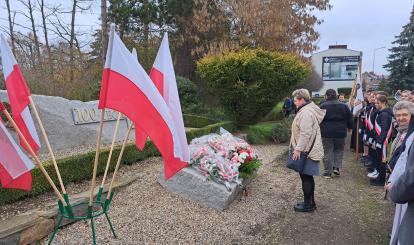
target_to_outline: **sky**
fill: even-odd
[[[387,72],[382,66],[386,64],[389,53],[388,49],[392,47],[392,43],[395,39],[395,36],[400,34],[403,26],[407,24],[414,4],[412,0],[329,0],[333,7],[330,11],[320,12],[316,13],[317,17],[324,19],[323,23],[315,29],[320,33],[320,38],[317,43],[319,47],[318,51],[327,49],[329,45],[336,44],[347,44],[349,49],[355,50],[363,52],[362,63],[362,71],[372,71],[373,67],[374,49],[376,49],[375,54],[374,72],[378,74],[387,74]]]
[[[362,71],[372,71],[373,65],[374,49],[378,49],[375,52],[375,62],[374,71],[379,74],[387,74],[387,72],[382,66],[387,63],[388,49],[392,47],[392,42],[395,38],[402,30],[402,26],[409,22],[409,17],[413,7],[413,0],[329,0],[333,7],[330,11],[316,12],[317,17],[325,21],[315,29],[320,33],[320,38],[317,42],[319,49],[318,51],[327,49],[330,44],[346,44],[351,49],[363,52],[362,62]],[[77,15],[76,28],[79,32],[92,33],[94,29],[99,27],[100,0],[90,1],[92,8]],[[8,30],[7,14],[5,1],[0,1],[0,28]],[[71,9],[71,1],[66,1],[60,0],[56,1],[46,0],[45,2],[49,4],[60,4],[66,9]],[[16,0],[10,0],[12,10],[17,10],[24,11],[24,7]],[[16,22],[30,25],[22,14],[16,14]],[[70,13],[61,15],[66,23],[70,23]],[[35,16],[37,24],[41,25],[41,20],[40,16]],[[85,36],[85,40],[90,41],[90,39]]]

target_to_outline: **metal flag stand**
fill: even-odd
[[[90,201],[87,201],[71,206],[69,199],[67,195],[65,196],[65,200],[69,208],[65,208],[62,202],[58,201],[60,216],[59,220],[53,232],[48,244],[51,244],[64,218],[77,221],[82,220],[90,220],[91,224],[93,244],[96,244],[96,238],[94,224],[94,218],[105,215],[109,225],[114,238],[117,238],[116,234],[114,230],[113,226],[108,214],[109,210],[114,194],[113,188],[116,176],[117,175],[122,158],[130,133],[133,127],[133,123],[129,127],[121,148],[112,178],[109,187],[107,195],[105,199],[102,198],[103,190],[103,184],[99,187],[97,196],[95,201],[92,201],[92,206]],[[77,207],[85,207],[87,210],[87,215],[82,216],[73,214],[73,208]],[[110,160],[106,163],[109,164]]]
[[[72,206],[69,202],[67,195],[65,199],[69,207],[71,207],[71,211],[78,208],[87,207],[87,215],[74,215],[73,212],[68,212],[68,210],[64,207],[62,202],[58,200],[58,205],[59,209],[60,217],[49,240],[48,244],[50,245],[53,241],[57,233],[64,218],[75,221],[86,220],[90,220],[91,225],[93,245],[97,244],[96,243],[96,235],[94,223],[94,219],[100,216],[105,215],[107,221],[110,227],[110,229],[114,238],[117,238],[116,234],[111,221],[108,214],[110,205],[114,194],[115,193],[111,191],[110,198],[104,201],[103,202],[101,198],[102,193],[101,189],[95,201],[93,201],[93,206],[89,206],[89,201],[79,203]]]

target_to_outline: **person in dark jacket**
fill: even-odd
[[[376,108],[378,109],[378,113],[375,122],[374,127],[375,135],[374,133],[376,155],[377,154],[374,173],[372,173],[369,177],[373,179],[371,182],[372,185],[380,186],[384,186],[386,177],[386,164],[388,160],[388,146],[390,142],[391,134],[393,129],[392,124],[393,118],[393,114],[392,109],[388,107],[388,101],[386,95],[378,95],[377,97]]]
[[[332,89],[327,89],[325,96],[326,101],[320,105],[320,108],[326,110],[326,114],[320,126],[322,139],[324,150],[324,157],[323,161],[325,170],[323,176],[329,179],[333,173],[338,176],[340,175],[340,169],[342,166],[343,154],[345,143],[345,139],[347,135],[347,129],[351,130],[353,127],[353,117],[349,107],[345,104],[338,101],[336,91]]]
[[[375,92],[371,93],[370,102],[372,106],[370,110],[367,114],[367,119],[366,123],[367,125],[367,129],[366,133],[367,137],[368,155],[368,156],[365,162],[364,160],[364,165],[367,169],[368,175],[371,178],[370,176],[375,173],[375,164],[377,161],[377,154],[375,148],[375,139],[374,141],[375,132],[374,128],[375,122],[376,117],[378,113],[379,112],[375,106],[377,99],[377,94],[378,93]]]
[[[291,98],[287,97],[286,97],[284,101],[283,110],[284,116],[285,118],[289,117],[290,113],[293,111],[294,103],[293,105],[293,100]]]

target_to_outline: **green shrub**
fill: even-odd
[[[273,108],[262,120],[263,121],[273,121],[282,120],[284,118],[283,111],[283,106],[284,102],[278,102]]]
[[[209,125],[218,123],[218,121],[206,117],[200,116],[187,114],[183,114],[183,118],[185,127],[194,128],[201,128],[206,126]]]
[[[310,66],[302,61],[294,55],[256,49],[252,50],[244,50],[237,52],[230,52],[226,54],[206,57],[197,62],[197,71],[201,78],[206,81],[209,89],[218,96],[220,102],[226,112],[236,124],[241,125],[254,124],[272,110],[275,104],[291,92],[294,87],[301,84],[310,72]]]
[[[277,143],[284,143],[290,140],[290,129],[288,129],[281,123],[276,123],[274,128],[272,130],[272,136],[273,140]]]
[[[200,102],[200,96],[198,87],[191,81],[189,79],[179,76],[178,75],[176,79],[177,83],[177,86],[179,94],[180,102],[183,111],[186,112],[197,112],[202,105]]]
[[[93,165],[95,156],[95,151],[90,152],[57,160],[58,165],[64,182],[65,184],[73,182],[77,182],[92,178]],[[0,205],[13,202],[28,197],[36,196],[52,189],[51,188],[46,179],[38,168],[32,169],[33,183],[32,190],[29,192],[11,189],[6,189],[0,188]],[[137,150],[135,144],[128,144],[125,149],[121,164],[130,165],[135,163],[138,161],[143,160],[151,156],[159,156],[160,154],[152,142],[148,141],[143,151]],[[187,132],[187,138],[188,142],[197,137],[207,134],[220,131],[219,130],[221,126],[229,131],[233,131],[235,126],[230,122],[221,122],[198,129]],[[103,174],[106,163],[109,153],[109,149],[104,149],[101,151],[97,174],[99,175]],[[44,166],[56,184],[58,183],[56,173],[53,164],[49,161],[44,163]],[[113,152],[112,159],[110,165],[110,171],[113,171],[118,157],[119,155],[121,146],[116,146]]]
[[[264,144],[270,141],[272,141],[272,130],[274,126],[274,122],[270,124],[261,124],[250,126],[248,127],[247,132],[247,141],[252,144]]]
[[[352,90],[353,89],[348,87],[344,87],[342,88],[338,88],[337,90],[338,94],[342,94],[341,93],[345,94],[345,96],[349,96],[351,94]]]
[[[291,132],[291,127],[294,117],[294,115],[291,115],[287,118],[286,118],[275,124],[272,130],[271,136],[275,143],[285,143],[289,141],[290,140]]]

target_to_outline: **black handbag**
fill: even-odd
[[[315,135],[313,142],[308,152],[304,152],[300,154],[300,158],[296,160],[293,160],[292,157],[293,151],[294,150],[290,149],[288,157],[287,166],[288,168],[300,173],[303,172],[306,161],[307,161],[308,155],[311,151],[312,150],[316,140],[317,135]]]

